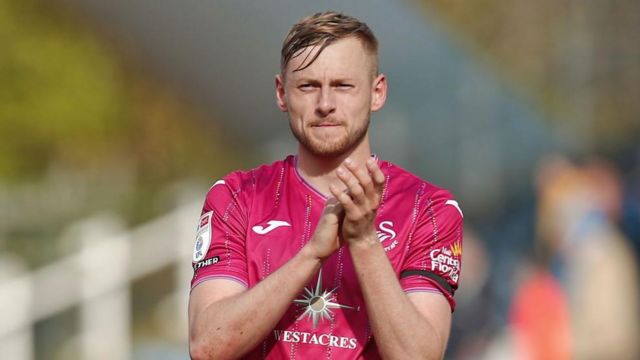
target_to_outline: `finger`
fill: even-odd
[[[385,176],[378,165],[376,160],[373,158],[371,158],[367,160],[366,164],[367,168],[373,179],[373,181],[375,185],[375,187],[379,189],[382,188],[385,182]]]
[[[357,206],[349,195],[348,192],[342,191],[335,186],[334,184],[329,185],[329,190],[345,211],[345,212],[350,213],[358,212],[359,211]]]
[[[349,193],[351,197],[355,202],[360,204],[366,201],[364,190],[359,183],[357,178],[348,170],[341,166],[336,171],[338,177],[346,186]]]
[[[362,167],[358,166],[350,159],[346,159],[344,163],[346,168],[348,169],[357,180],[359,184],[363,189],[366,196],[370,196],[374,191],[374,184],[372,179],[366,167]]]
[[[339,218],[343,215],[344,211],[344,209],[341,203],[334,197],[332,197],[327,200],[323,212],[323,216],[331,214]]]

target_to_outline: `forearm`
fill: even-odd
[[[292,301],[312,276],[320,267],[321,261],[310,253],[308,247],[304,247],[300,252],[276,271],[260,282],[254,287],[242,293],[216,301],[208,306],[196,316],[192,317],[193,321],[191,335],[192,348],[196,348],[194,357],[222,359],[239,357],[252,349],[269,334],[289,307]]]
[[[382,357],[386,359],[441,359],[444,351],[444,340],[440,338],[437,331],[416,308],[402,289],[394,271],[377,237],[373,235],[366,240],[353,243],[349,246],[357,276],[363,293],[375,340]]]

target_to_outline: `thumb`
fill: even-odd
[[[332,197],[327,200],[323,212],[322,217],[329,216],[333,216],[337,218],[339,218],[344,215],[344,210],[342,206],[338,200],[334,197]]]

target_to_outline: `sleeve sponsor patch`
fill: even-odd
[[[202,215],[200,219],[197,231],[195,245],[194,243],[193,262],[197,263],[203,260],[207,253],[211,242],[211,237],[212,233],[211,226],[211,222],[213,214],[213,210]]]
[[[194,271],[196,271],[201,268],[216,264],[217,263],[219,262],[219,258],[218,256],[214,256],[205,260],[194,263],[193,266]]]
[[[458,282],[461,266],[461,260],[462,248],[460,242],[455,242],[449,246],[446,246],[430,251],[431,271],[437,272],[445,276],[448,276],[454,283]]]

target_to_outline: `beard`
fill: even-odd
[[[312,154],[316,156],[330,158],[339,156],[349,152],[358,146],[363,140],[366,137],[370,121],[370,116],[367,117],[361,126],[355,128],[351,131],[338,137],[330,138],[319,138],[310,136],[303,130],[299,131],[292,125],[292,121],[289,121],[290,128],[294,136],[303,147]]]

